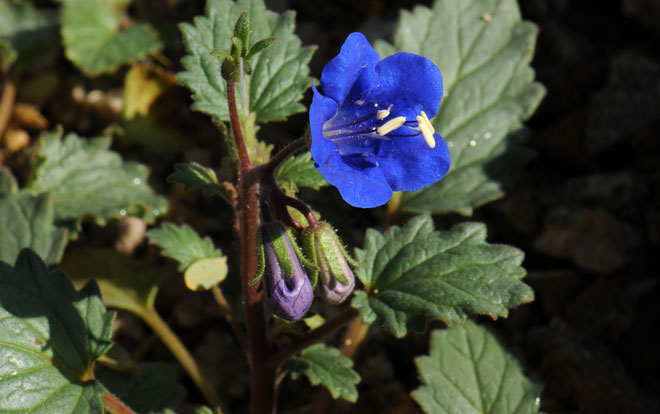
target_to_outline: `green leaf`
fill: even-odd
[[[37,9],[29,2],[21,2],[17,4],[9,0],[0,0],[0,44],[5,39],[8,43],[11,50],[15,51],[18,60],[17,65],[21,65],[55,47],[59,42],[58,30],[59,24],[59,16],[57,11],[51,9],[47,10]]]
[[[161,247],[163,250],[162,254],[175,260],[180,263],[179,270],[184,271],[195,262],[202,259],[219,258],[223,257],[222,251],[214,246],[212,240],[208,237],[201,238],[192,228],[187,225],[177,226],[171,223],[165,223],[158,229],[150,230],[147,234],[151,242]]]
[[[142,414],[160,414],[167,409],[174,409],[182,400],[186,393],[184,388],[176,382],[176,370],[173,366],[162,363],[144,363],[139,365],[140,373],[122,373],[100,366],[95,369],[95,377],[108,388],[107,389],[136,412]]]
[[[59,228],[54,225],[53,203],[50,195],[46,193],[35,195],[24,192],[17,193],[14,185],[12,189],[13,178],[7,169],[0,167],[0,182],[7,183],[7,192],[0,190],[0,260],[9,263],[14,263],[20,251],[24,248],[28,247],[32,249],[43,258],[47,265],[55,264],[60,260],[67,242],[68,234],[66,229]]]
[[[123,24],[125,17],[123,11],[130,0],[60,0],[63,5],[63,12],[62,35],[65,46],[67,57],[83,71],[91,75],[111,72],[121,65],[142,59],[150,53],[157,51],[162,47],[158,34],[149,23],[134,23],[124,28]]]
[[[418,5],[412,12],[403,11],[394,36],[394,46],[381,42],[375,47],[384,55],[402,51],[425,55],[441,69],[446,93],[439,110],[432,122],[437,132],[447,140],[451,155],[451,168],[447,175],[438,183],[416,192],[403,193],[402,209],[410,212],[433,213],[458,212],[469,216],[474,208],[500,197],[512,171],[530,158],[534,152],[520,144],[524,137],[523,121],[532,115],[545,93],[543,86],[534,81],[534,72],[529,65],[533,55],[538,29],[533,23],[521,21],[517,0],[436,0],[432,9]]]
[[[358,395],[356,385],[360,380],[360,376],[352,369],[353,363],[350,359],[344,356],[335,348],[327,347],[322,344],[317,344],[304,349],[299,356],[292,358],[286,362],[284,368],[290,370],[293,380],[303,374],[308,377],[309,381],[314,385],[322,385],[326,387],[335,399],[342,398],[348,401],[353,402],[357,401]]]
[[[508,315],[508,308],[532,301],[534,296],[531,288],[519,280],[527,273],[520,265],[523,259],[523,252],[510,246],[490,244],[486,242],[486,227],[479,223],[461,223],[448,232],[433,231],[432,218],[424,216],[415,218],[402,228],[393,227],[383,235],[372,229],[367,230],[364,249],[356,249],[357,260],[362,264],[355,272],[366,287],[368,291],[357,291],[352,306],[358,309],[365,323],[377,323],[401,338],[410,330],[425,331],[427,321],[440,319],[449,324],[464,321],[469,313],[487,314],[494,318]]]
[[[191,90],[195,101],[193,109],[203,112],[221,120],[229,120],[225,82],[221,76],[221,60],[209,54],[215,49],[227,49],[231,46],[234,24],[241,13],[247,10],[251,28],[250,43],[266,38],[274,37],[278,40],[270,47],[252,58],[251,63],[253,69],[252,76],[247,77],[246,92],[249,110],[257,114],[257,120],[261,122],[282,120],[292,114],[304,111],[305,107],[299,102],[305,90],[310,86],[313,79],[309,75],[308,63],[314,51],[313,47],[301,47],[300,39],[294,34],[294,13],[290,11],[280,14],[266,10],[262,0],[240,0],[235,3],[231,0],[208,0],[205,16],[196,17],[193,25],[184,23],[180,25],[184,40],[189,54],[182,61],[185,71],[176,75],[179,82]]]
[[[430,345],[430,355],[416,358],[416,363],[423,385],[412,393],[413,398],[420,404],[426,413],[441,414],[463,413],[468,414],[502,414],[506,413],[527,414],[538,413],[540,404],[539,395],[542,387],[526,378],[523,374],[521,365],[515,357],[505,349],[491,332],[470,322],[447,329],[434,331]]]
[[[167,181],[173,183],[178,183],[183,184],[185,189],[198,188],[202,188],[207,196],[209,196],[219,192],[223,192],[224,190],[218,183],[217,177],[214,171],[195,162],[191,162],[190,164],[180,163],[175,164],[175,172],[168,176]]]
[[[277,171],[277,180],[280,185],[288,187],[292,192],[296,192],[299,187],[309,187],[317,190],[322,187],[328,185],[327,181],[320,174],[316,168],[309,152],[306,152],[302,154],[288,159]]]
[[[105,306],[128,310],[140,316],[153,311],[155,298],[160,283],[170,276],[166,268],[146,261],[142,261],[108,248],[82,247],[71,246],[66,252],[60,266],[76,286],[81,286],[93,280],[97,283],[102,294]]]
[[[95,283],[89,283],[80,291],[75,291],[72,285],[60,271],[49,272],[43,262],[32,250],[26,249],[19,254],[15,267],[0,262],[0,412],[61,413],[103,413],[100,397],[106,392],[98,381],[90,380],[94,361],[104,354],[111,345],[110,339],[114,314],[105,310]]]
[[[157,216],[164,214],[167,208],[167,199],[156,194],[147,183],[148,171],[145,166],[132,162],[123,162],[119,154],[109,150],[110,140],[105,138],[83,139],[72,133],[61,139],[61,132],[56,131],[43,137],[39,145],[36,165],[25,188],[34,193],[51,192],[53,198],[56,222],[77,224],[85,218],[92,217],[99,223],[103,224],[109,218],[125,216],[137,216],[151,223]]]

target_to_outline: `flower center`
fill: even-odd
[[[435,131],[425,112],[421,111],[415,120],[408,120],[403,116],[390,117],[393,104],[386,109],[378,109],[377,102],[366,106],[364,101],[355,101],[356,106],[344,107],[332,118],[325,123],[323,130],[324,137],[336,144],[342,156],[355,156],[370,157],[383,152],[381,147],[395,138],[416,137],[421,134],[430,148],[435,148],[435,140],[433,136]],[[404,126],[408,127],[406,132],[391,133]]]

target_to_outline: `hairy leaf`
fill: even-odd
[[[220,192],[223,192],[223,188],[218,184],[218,180],[215,172],[211,169],[194,162],[190,163],[191,164],[179,163],[175,164],[176,171],[169,176],[168,175],[167,181],[173,183],[178,183],[183,184],[185,189],[198,188],[196,187],[202,188],[207,196]]]
[[[416,364],[424,385],[413,392],[412,396],[422,407],[425,413],[444,414],[464,413],[469,414],[499,414],[503,413],[532,414],[539,412],[541,386],[527,379],[523,374],[521,365],[513,355],[507,351],[493,334],[471,322],[444,330],[438,330],[433,333],[430,345],[430,355],[416,358]]]
[[[26,192],[17,192],[15,183],[9,171],[0,167],[0,181],[7,184],[6,192],[0,189],[0,260],[9,263],[14,263],[20,251],[24,248],[28,247],[34,250],[48,265],[57,263],[61,258],[67,242],[68,233],[66,229],[55,227],[54,222],[53,203],[49,194],[32,195]]]
[[[55,218],[58,222],[77,224],[84,218],[92,217],[102,224],[109,218],[125,216],[138,216],[151,223],[157,216],[164,214],[167,208],[167,199],[155,194],[147,183],[148,171],[145,166],[132,162],[123,162],[119,154],[109,150],[110,140],[104,138],[84,139],[70,133],[62,139],[60,132],[56,131],[42,138],[37,155],[38,160],[26,188],[34,193],[50,191],[54,201]]]
[[[359,310],[365,323],[378,323],[399,337],[406,335],[409,330],[423,331],[429,320],[440,319],[449,324],[463,321],[470,313],[487,314],[493,317],[509,315],[507,309],[533,300],[533,290],[520,280],[526,273],[520,265],[523,259],[523,253],[513,247],[486,243],[486,226],[478,223],[461,223],[448,232],[434,231],[431,218],[423,216],[412,220],[404,227],[392,227],[385,235],[371,229],[367,231],[364,249],[356,249],[356,258],[361,264],[355,273],[366,286],[367,291],[358,291],[351,305]]]
[[[102,413],[103,409],[100,398],[106,391],[99,382],[91,379],[91,371],[94,361],[106,352],[111,344],[110,339],[114,314],[105,310],[96,283],[89,283],[81,291],[75,291],[72,285],[60,271],[48,272],[44,262],[31,250],[25,249],[20,254],[14,267],[0,261],[0,412],[60,413]]]
[[[176,369],[172,366],[162,363],[141,363],[139,367],[139,373],[123,373],[99,366],[95,370],[95,376],[112,393],[136,412],[142,414],[161,414],[167,409],[175,409],[185,395],[185,389],[176,382]]]
[[[264,38],[275,37],[277,42],[251,59],[252,75],[246,78],[246,97],[248,110],[257,114],[257,120],[261,122],[282,120],[292,114],[306,110],[304,106],[299,102],[304,91],[311,85],[312,79],[308,76],[309,70],[307,65],[314,51],[314,47],[302,47],[299,39],[294,33],[294,13],[290,11],[280,15],[266,10],[262,0],[208,0],[205,16],[196,17],[193,24],[181,24],[181,30],[189,53],[182,61],[185,71],[178,74],[176,79],[191,90],[195,101],[193,108],[221,120],[229,120],[226,93],[226,85],[221,75],[221,58],[209,54],[216,49],[229,49],[235,23],[241,12],[248,11],[251,29],[250,46]]]
[[[165,223],[158,229],[150,230],[147,234],[151,242],[159,246],[163,249],[162,255],[172,258],[180,263],[179,270],[184,271],[195,262],[202,259],[206,259],[219,258],[223,257],[222,251],[214,246],[212,240],[208,237],[201,238],[192,228],[187,225],[177,226],[171,223]]]
[[[280,185],[287,186],[292,192],[296,192],[299,187],[310,187],[308,188],[318,189],[329,184],[320,174],[316,168],[309,152],[290,158],[282,164],[277,173],[277,180]]]
[[[62,34],[67,56],[73,62],[82,70],[91,75],[95,75],[114,71],[120,65],[142,59],[150,53],[157,51],[162,47],[158,34],[149,23],[133,23],[125,28],[123,24],[124,16],[123,10],[130,0],[60,0],[63,5]]]
[[[338,349],[329,347],[322,344],[317,344],[304,349],[299,356],[291,358],[285,365],[285,369],[290,369],[293,380],[304,374],[308,378],[313,385],[322,385],[326,387],[335,399],[342,398],[351,402],[356,402],[358,395],[356,384],[360,382],[360,377],[352,368],[353,364],[351,360],[340,353]]]
[[[525,135],[521,122],[531,116],[545,93],[543,86],[534,81],[534,72],[529,65],[533,55],[537,33],[535,24],[521,21],[517,0],[436,0],[432,9],[420,5],[411,12],[404,11],[395,32],[393,46],[383,42],[377,43],[377,49],[385,55],[403,51],[424,55],[433,61],[442,72],[446,95],[433,121],[434,129],[448,141],[451,155],[451,168],[447,175],[438,183],[416,192],[403,193],[402,209],[411,212],[434,213],[458,212],[469,216],[474,208],[500,197],[512,171],[533,156],[531,150],[519,144]]]

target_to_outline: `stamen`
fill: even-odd
[[[377,129],[377,133],[380,135],[385,135],[392,131],[397,129],[401,127],[406,121],[406,117],[400,116],[390,120],[378,128]]]
[[[427,124],[427,125],[434,134],[436,132],[432,124],[424,111],[421,111],[421,114],[422,116],[425,120]]]
[[[418,122],[419,127],[425,140],[427,144],[430,148],[434,148],[436,144],[433,134],[434,134],[432,125],[430,123],[422,110],[422,115],[418,115],[416,118]]]
[[[388,117],[390,115],[390,111],[393,106],[394,105],[389,105],[388,109],[386,110],[378,110],[377,113],[377,119],[381,120]]]

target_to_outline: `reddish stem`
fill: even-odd
[[[101,397],[102,402],[105,410],[111,414],[137,414],[132,409],[127,406],[120,400],[115,396],[109,392]]]

